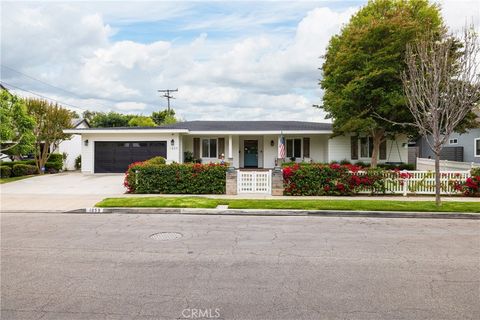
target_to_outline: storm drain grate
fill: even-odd
[[[156,240],[162,241],[175,240],[180,238],[184,236],[180,233],[172,232],[159,232],[161,233],[156,233],[151,235],[150,238]]]

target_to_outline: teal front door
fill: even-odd
[[[258,167],[258,140],[244,140],[244,167]]]

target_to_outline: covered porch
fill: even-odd
[[[247,133],[239,134],[213,134],[204,135],[186,134],[181,137],[182,149],[182,162],[186,161],[185,157],[189,152],[195,159],[199,159],[204,163],[218,163],[222,161],[232,163],[235,168],[263,168],[267,169],[274,168],[278,162],[279,154],[279,146],[281,134],[269,134]],[[284,134],[285,142],[285,161],[306,162],[328,162],[328,148],[329,134]]]

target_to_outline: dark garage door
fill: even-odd
[[[135,141],[133,142],[95,142],[95,156],[94,167],[95,173],[118,173],[125,172],[129,165],[134,162],[146,160],[156,156],[161,156],[166,158],[166,153],[167,141],[155,141],[141,142]]]

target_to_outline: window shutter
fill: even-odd
[[[225,154],[225,138],[218,138],[218,158],[222,157],[221,156],[221,154]]]
[[[310,138],[306,137],[304,138],[303,139],[303,157],[306,158],[310,158]]]
[[[358,160],[358,137],[356,136],[352,136],[351,139],[351,159],[354,160]]]
[[[382,160],[386,160],[387,156],[387,142],[385,139],[380,145],[379,155],[379,159]]]
[[[194,138],[193,141],[193,154],[194,158],[199,159],[200,157],[200,138]]]

